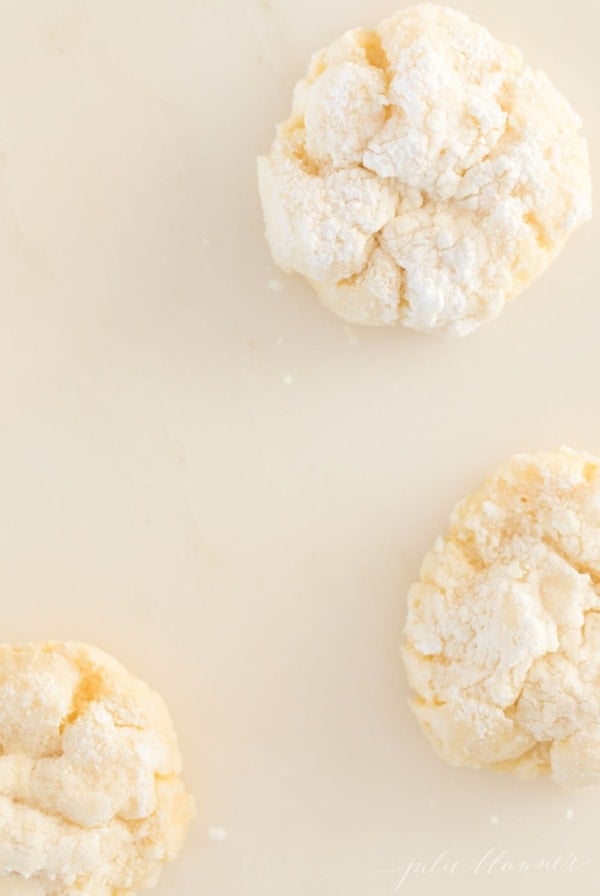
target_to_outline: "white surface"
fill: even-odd
[[[565,442],[600,454],[597,222],[579,231],[550,271],[493,323],[464,341],[348,328],[318,306],[308,287],[271,268],[255,188],[255,154],[266,149],[311,51],[347,27],[376,20],[396,8],[390,0],[242,2],[238,0],[4,0],[0,4],[0,462],[0,555],[4,640],[74,637],[99,643],[163,693],[175,718],[200,815],[181,860],[166,873],[156,894],[239,896],[385,896],[399,881],[397,870],[414,858],[428,864],[428,874],[408,876],[403,893],[467,895],[593,892],[600,870],[597,846],[600,796],[563,794],[553,786],[448,769],[435,758],[405,706],[406,690],[397,650],[407,587],[454,502],[511,452],[555,447]],[[596,169],[600,139],[597,95],[600,6],[596,0],[471,0],[460,7],[522,50],[530,64],[541,65],[583,115]],[[490,849],[507,849],[515,861],[578,856],[577,871],[504,871],[473,868]],[[460,868],[429,867],[445,849]],[[208,829],[223,827],[227,840],[210,840]]]

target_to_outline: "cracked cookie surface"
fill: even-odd
[[[580,133],[581,121],[543,73],[526,67],[518,50],[502,44],[460,12],[446,7],[426,4],[404,10],[371,30],[352,30],[314,56],[306,77],[296,85],[291,117],[280,125],[269,155],[258,159],[259,182],[268,239],[276,262],[285,270],[298,272],[311,282],[325,305],[349,322],[376,325],[402,324],[421,331],[448,331],[462,336],[499,314],[504,306],[548,265],[574,228],[592,213],[587,145]]]
[[[403,654],[409,680],[416,694],[411,706],[438,754],[452,765],[513,771],[527,777],[545,773],[567,788],[579,789],[600,784],[600,460],[566,449],[555,453],[516,456],[487,479],[481,488],[454,508],[448,533],[438,539],[422,565],[419,582],[410,589]]]
[[[17,893],[33,893],[48,896],[109,896],[128,893],[155,884],[163,864],[177,855],[194,809],[180,777],[181,759],[169,714],[161,698],[110,656],[84,643],[48,643],[0,646],[0,872]]]

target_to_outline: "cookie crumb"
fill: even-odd
[[[227,837],[227,832],[225,828],[219,827],[214,826],[209,828],[207,832],[208,837],[211,841],[220,842],[224,841]]]

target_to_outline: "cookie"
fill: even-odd
[[[48,643],[0,646],[0,874],[19,891],[19,882],[28,881],[40,896],[106,896],[129,893],[155,884],[163,865],[177,855],[193,812],[192,800],[182,783],[180,754],[170,717],[161,698],[107,654],[84,643]]]
[[[324,304],[347,322],[371,325],[402,325],[425,332],[443,331],[463,336],[498,315],[506,304],[547,267],[576,226],[591,215],[591,192],[587,145],[580,132],[580,119],[543,73],[525,66],[519,50],[502,44],[456,9],[426,4],[404,10],[370,30],[352,30],[314,56],[305,78],[296,85],[291,116],[279,126],[269,155],[258,159],[258,174],[267,235],[275,262],[287,271],[300,273],[312,284]]]
[[[600,784],[600,460],[565,449],[557,453],[518,455],[490,476],[481,488],[454,508],[448,533],[439,538],[423,563],[419,581],[410,589],[403,654],[409,680],[415,694],[411,705],[422,727],[439,755],[452,765],[513,771],[523,776],[547,775],[566,788],[580,789]]]

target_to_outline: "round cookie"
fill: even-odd
[[[111,657],[86,643],[49,643],[0,646],[0,875],[0,887],[14,884],[14,892],[34,893],[40,896],[112,896],[154,885],[164,864],[177,855],[193,812],[193,803],[180,778],[181,759],[169,714],[161,698]]]
[[[513,771],[523,776],[548,775],[567,788],[581,789],[600,783],[600,460],[565,449],[553,454],[518,455],[491,475],[479,490],[456,506],[447,535],[439,538],[423,563],[419,582],[410,588],[403,654],[409,680],[416,694],[411,706],[437,753],[452,765]]]
[[[505,305],[547,266],[576,226],[592,214],[587,144],[580,134],[581,121],[543,73],[526,67],[517,48],[505,46],[457,10],[428,4],[403,10],[371,30],[352,30],[313,57],[307,76],[296,85],[291,116],[279,126],[270,154],[258,160],[259,184],[269,243],[276,263],[286,270],[298,272],[313,285],[323,303],[348,322],[373,325],[403,324],[420,331],[445,331],[462,336],[499,314]]]

